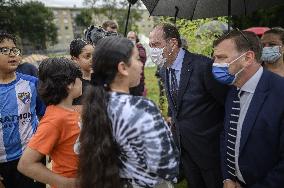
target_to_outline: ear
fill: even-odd
[[[72,60],[76,62],[76,64],[79,58],[72,56],[71,59]]]
[[[121,61],[118,65],[118,73],[119,73],[124,76],[128,76],[129,72],[128,74],[128,65],[126,63],[122,62]]]
[[[248,63],[249,64],[250,64],[254,62],[255,58],[255,53],[252,51],[248,51],[245,56],[246,63],[247,61]]]
[[[68,85],[67,86],[68,93],[74,86],[74,83],[73,82]]]
[[[178,40],[175,38],[173,38],[169,41],[171,41],[171,47],[174,48],[178,48]]]
[[[284,45],[282,45],[280,49],[282,52],[283,54],[284,52]]]

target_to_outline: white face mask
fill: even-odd
[[[281,50],[281,46],[275,46],[271,47],[263,47],[262,53],[261,60],[267,63],[271,63],[271,64],[276,62],[280,59],[282,55]]]
[[[136,41],[135,40],[131,40],[131,42],[132,42],[135,47],[136,45]]]
[[[160,67],[164,66],[164,65],[166,62],[166,58],[163,57],[163,52],[164,48],[150,48],[150,55],[153,62],[155,64]]]

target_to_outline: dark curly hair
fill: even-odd
[[[114,141],[112,134],[112,125],[107,112],[107,105],[109,98],[107,91],[109,90],[109,86],[113,81],[118,71],[118,64],[123,61],[128,64],[134,47],[133,43],[128,39],[119,37],[108,37],[100,40],[97,45],[93,57],[93,64],[94,76],[91,81],[92,85],[86,91],[83,102],[82,123],[82,129],[80,135],[79,169],[79,182],[81,188],[119,188],[121,187],[119,175],[119,164],[118,160],[119,152],[118,148]]]
[[[91,44],[83,39],[79,38],[76,38],[78,39],[73,39],[75,40],[71,41],[70,46],[70,55],[73,57],[78,57],[82,52],[82,50],[86,45]]]
[[[0,32],[0,43],[1,43],[5,40],[12,40],[15,45],[16,45],[16,37],[13,35],[8,33],[2,32]]]
[[[45,103],[47,105],[54,105],[58,104],[64,99],[68,96],[67,86],[70,84],[75,82],[76,78],[81,78],[82,76],[80,69],[73,61],[66,58],[50,58],[43,60],[39,67],[39,84],[38,88],[39,94],[42,99]]]

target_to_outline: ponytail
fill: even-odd
[[[82,129],[80,135],[79,171],[79,182],[80,188],[106,188],[121,187],[120,184],[119,172],[118,163],[118,157],[117,148],[115,147],[114,140],[112,134],[112,125],[107,113],[108,94],[103,86],[89,86],[86,91],[85,96],[83,100],[82,123]]]

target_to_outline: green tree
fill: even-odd
[[[283,20],[284,14],[284,4],[282,5],[276,6],[266,9],[261,9],[257,11],[256,11],[252,14],[247,16],[235,17],[233,17],[233,21],[235,26],[241,29],[245,29],[250,27],[259,26],[271,27],[275,27],[279,26],[284,27],[284,18]]]
[[[83,9],[79,15],[77,15],[75,19],[76,25],[84,27],[89,27],[87,26],[91,25],[92,21],[92,11],[89,9]]]
[[[39,50],[46,49],[46,44],[50,42],[52,44],[56,43],[57,37],[57,29],[53,21],[54,17],[52,11],[44,6],[44,4],[39,2],[28,2],[24,3],[20,0],[0,0],[0,30],[12,33],[16,35],[20,38],[22,42],[27,40],[31,46],[32,45],[33,49]]]
[[[19,0],[0,0],[0,31],[3,31],[11,33],[17,33],[18,29],[18,24],[17,26],[16,20],[17,12],[21,4],[21,1]]]
[[[17,22],[19,26],[19,32],[18,32],[21,39],[25,39],[28,40],[33,47],[33,49],[39,50],[43,50],[46,49],[47,42],[48,43],[55,44],[57,41],[57,30],[56,26],[53,22],[54,18],[54,16],[51,10],[50,9],[45,7],[43,3],[39,2],[27,2],[22,5],[17,13]]]

